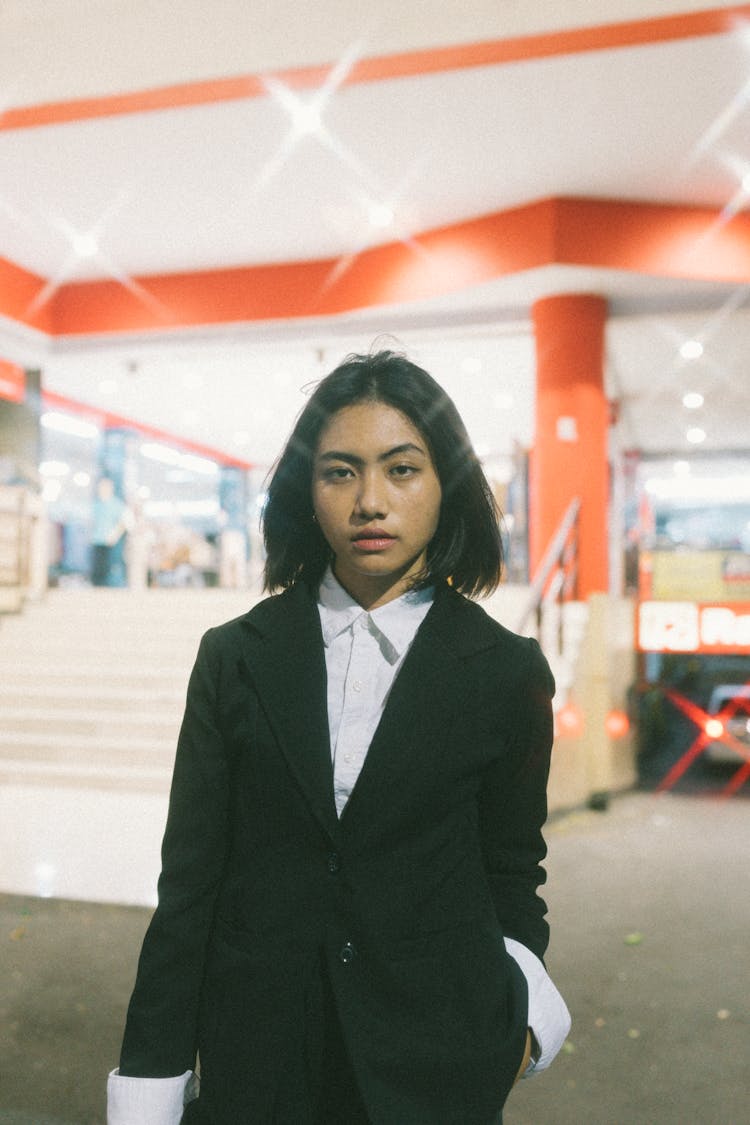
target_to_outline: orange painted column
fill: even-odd
[[[539,299],[532,308],[537,368],[535,445],[531,457],[530,494],[530,556],[532,577],[573,497],[580,498],[578,597],[585,598],[591,593],[608,591],[608,407],[604,390],[604,336],[607,312],[606,300],[596,295],[562,295]]]

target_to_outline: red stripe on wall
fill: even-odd
[[[26,377],[25,370],[20,366],[9,361],[0,359],[0,398],[17,403],[23,402],[26,390]]]
[[[731,32],[750,19],[750,3],[688,13],[531,35],[379,56],[356,61],[340,84],[350,85],[492,65],[497,65],[579,53],[667,42]],[[299,68],[174,85],[132,92],[11,108],[0,113],[0,131],[62,124],[90,119],[200,105],[265,96],[266,80],[271,77],[294,89],[319,88],[329,77],[334,67],[326,65]]]
[[[40,300],[47,284],[43,278],[24,269],[4,258],[0,257],[0,314],[49,334],[52,332],[51,311],[48,305]]]
[[[215,461],[222,465],[251,469],[255,467],[254,463],[232,456],[221,450],[154,427],[137,420],[95,407],[47,390],[42,390],[42,404],[45,409],[63,411],[88,420],[103,428],[122,428],[132,430],[139,435]]]
[[[659,277],[750,285],[750,213],[740,213],[725,223],[718,212],[705,208],[564,198],[542,201],[425,233],[408,241],[370,248],[351,260],[321,260],[138,278],[128,289],[111,280],[64,284],[50,300],[50,330],[56,337],[333,315],[365,308],[435,298],[526,270],[559,264],[621,270]]]

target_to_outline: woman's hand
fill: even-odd
[[[530,1029],[527,1029],[526,1043],[522,1061],[515,1080],[517,1082],[524,1074],[529,1064],[531,1058],[532,1044],[532,1037]]]

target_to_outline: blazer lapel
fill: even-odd
[[[258,604],[245,618],[244,642],[247,671],[257,689],[259,700],[280,747],[313,812],[330,837],[338,833],[338,819],[335,808],[327,708],[327,682],[323,643],[319,617],[314,600],[302,585],[298,584],[278,597]]]
[[[392,687],[385,710],[374,736],[361,772],[341,817],[342,828],[347,834],[366,833],[369,819],[377,816],[377,808],[386,807],[394,786],[410,786],[415,778],[429,776],[430,765],[441,751],[451,720],[467,695],[470,686],[464,656],[495,644],[491,631],[476,628],[476,618],[465,613],[467,602],[447,587],[438,590],[435,602],[420,628]]]

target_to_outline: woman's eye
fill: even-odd
[[[407,477],[417,472],[416,467],[408,464],[397,464],[391,468],[391,473],[398,477]]]
[[[352,472],[350,468],[343,466],[337,466],[329,468],[325,471],[324,478],[327,480],[336,481],[346,479],[352,476]]]

